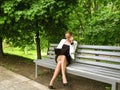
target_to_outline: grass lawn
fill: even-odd
[[[37,58],[36,54],[36,50],[28,50],[25,54],[24,50],[19,49],[21,48],[9,47],[4,47],[4,53],[16,55],[20,56],[31,59],[31,60],[35,60]],[[42,50],[42,57],[45,57],[46,55],[47,50]]]

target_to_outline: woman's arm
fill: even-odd
[[[57,48],[62,48],[63,45],[65,41],[65,39],[62,39],[58,45]]]
[[[70,45],[71,49],[71,53],[75,53],[76,49],[78,44],[77,41],[73,41],[73,44]]]
[[[73,43],[74,44],[70,45],[70,54],[72,59],[75,59],[75,53],[77,46],[77,41],[73,41]]]

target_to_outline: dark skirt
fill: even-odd
[[[72,59],[70,55],[65,55],[66,57],[67,63],[68,61],[67,67],[70,63],[71,64]],[[59,55],[56,55],[55,58],[56,63],[57,63],[57,59]]]

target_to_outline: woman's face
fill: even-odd
[[[72,36],[68,33],[66,33],[65,36],[68,41],[70,41],[71,37]]]

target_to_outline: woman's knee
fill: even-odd
[[[56,63],[59,65],[61,65],[61,60],[60,60]]]
[[[65,57],[61,59],[61,63],[65,63],[66,62],[66,58]]]
[[[65,55],[64,55],[63,54],[61,58],[62,60],[67,58],[66,57]]]

